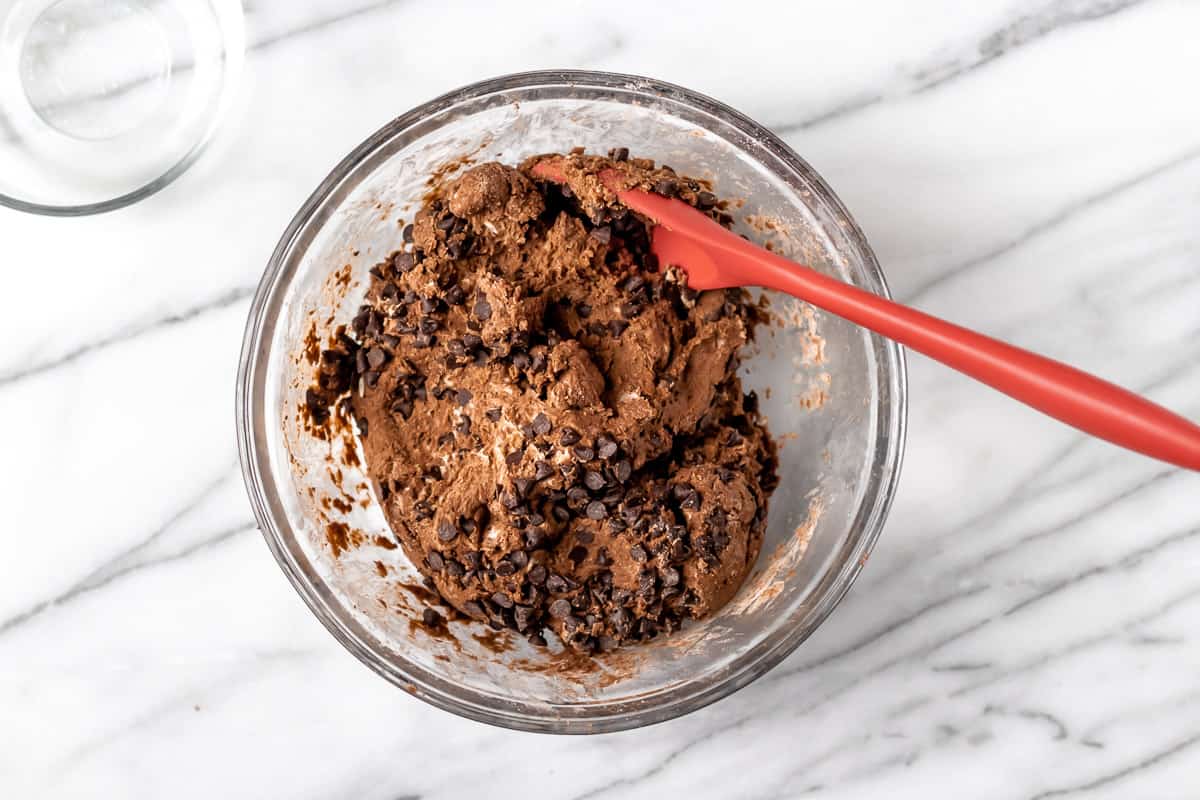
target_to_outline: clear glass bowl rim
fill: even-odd
[[[133,189],[108,199],[78,204],[55,204],[25,200],[17,196],[0,192],[0,205],[20,212],[53,217],[80,217],[108,213],[134,204],[155,194],[172,183],[187,171],[207,149],[229,114],[235,100],[244,66],[246,46],[243,11],[240,0],[235,5],[237,13],[227,17],[220,17],[223,49],[222,82],[219,98],[205,124],[188,150],[158,176]]]
[[[903,457],[907,419],[907,375],[903,351],[896,343],[871,334],[878,382],[876,410],[879,427],[868,484],[835,567],[825,572],[813,594],[817,598],[805,624],[790,620],[716,676],[685,682],[653,698],[575,706],[546,706],[515,700],[502,702],[436,675],[396,654],[386,661],[370,645],[371,637],[361,625],[344,614],[329,588],[301,565],[299,549],[273,482],[265,480],[270,468],[265,445],[271,421],[263,402],[271,338],[263,335],[278,323],[281,302],[299,261],[292,257],[298,247],[303,247],[355,185],[348,180],[373,154],[429,117],[493,94],[533,89],[587,87],[625,90],[639,95],[663,97],[719,119],[761,145],[794,174],[775,173],[793,187],[801,176],[836,214],[866,271],[865,289],[890,297],[886,281],[866,238],[839,199],[816,172],[772,132],[727,105],[677,85],[635,75],[577,70],[547,70],[510,74],[470,84],[416,107],[381,127],[343,159],[305,201],[280,238],[253,299],[245,331],[237,378],[235,410],[240,462],[251,505],[267,545],[295,590],[335,639],[377,674],[430,704],[472,720],[516,730],[555,733],[597,733],[624,730],[658,723],[695,711],[746,686],[778,664],[816,630],[844,597],[869,555],[885,523],[898,482]]]

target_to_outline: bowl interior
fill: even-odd
[[[677,89],[609,77],[597,82],[535,80],[464,92],[399,119],[352,154],[317,192],[281,244],[252,316],[246,370],[251,455],[248,475],[268,540],[302,595],[341,641],[383,676],[430,701],[471,717],[514,727],[575,731],[630,727],[685,712],[743,685],[774,664],[814,629],[845,592],[883,521],[898,460],[903,407],[902,365],[895,347],[790,298],[769,296],[776,321],[751,346],[742,372],[748,389],[755,389],[780,447],[780,486],[771,499],[767,537],[754,571],[736,598],[718,614],[670,636],[590,662],[531,646],[520,637],[459,620],[438,636],[416,623],[426,605],[419,575],[393,541],[358,460],[352,434],[325,440],[306,432],[299,410],[315,368],[303,355],[307,341],[322,341],[353,316],[365,291],[370,266],[399,246],[402,226],[419,206],[431,173],[446,164],[498,159],[512,164],[529,155],[581,147],[596,153],[622,145],[686,174],[711,179],[719,196],[734,201],[738,231],[828,273],[876,291],[885,291],[873,259],[852,222],[821,181],[777,141],[726,109]]]

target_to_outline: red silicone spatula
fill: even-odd
[[[1200,470],[1200,427],[1164,408],[1115,385],[1067,365],[999,341],[849,285],[767,251],[735,235],[686,203],[648,192],[621,188],[621,174],[609,169],[598,176],[625,205],[655,221],[651,248],[663,266],[677,266],[687,273],[689,287],[702,290],[752,285],[784,292],[916,350],[1084,432],[1163,461],[1194,470]],[[563,182],[562,163],[550,157],[534,167],[534,174],[548,180]]]

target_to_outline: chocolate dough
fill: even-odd
[[[602,168],[618,168],[626,183],[678,197],[726,221],[705,185],[616,150],[609,158],[567,155],[564,187],[531,177],[532,158],[518,168],[486,162],[435,188],[404,234],[405,246],[374,268],[366,301],[352,324],[352,408],[362,435],[367,466],[398,542],[449,604],[472,618],[515,629],[542,644],[546,628],[577,650],[596,651],[674,631],[685,618],[700,618],[720,608],[735,593],[759,553],[776,461],[768,433],[736,375],[740,353],[759,318],[742,290],[694,292],[675,271],[660,271],[650,251],[647,221],[622,207],[594,176]]]

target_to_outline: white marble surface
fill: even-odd
[[[211,798],[714,797],[1188,798],[1200,791],[1200,478],[1086,439],[918,357],[912,358],[909,454],[892,519],[864,574],[834,616],[802,649],[757,684],[701,712],[651,729],[592,738],[555,738],[502,731],[448,716],[394,689],[348,656],[308,613],[276,567],[253,524],[235,462],[232,385],[247,302],[279,233],[312,187],[347,150],[390,117],[438,93],[479,78],[522,69],[569,66],[651,74],[716,96],[776,129],[831,182],[869,235],[899,297],[1113,378],[1200,419],[1200,1],[1049,0],[773,3],[491,4],[253,0],[247,10],[252,51],[239,109],[214,148],[181,180],[143,204],[96,219],[41,219],[0,210],[6,291],[0,323],[0,413],[6,421],[0,483],[0,797]]]

